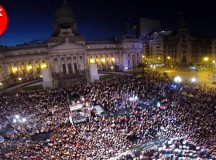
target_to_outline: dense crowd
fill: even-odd
[[[81,160],[88,159],[108,159],[119,155],[124,152],[129,150],[137,145],[142,144],[157,137],[161,139],[167,140],[178,137],[185,140],[194,142],[198,146],[202,148],[207,148],[205,153],[199,149],[196,150],[196,157],[206,158],[210,155],[215,155],[215,146],[216,138],[215,134],[216,96],[212,91],[206,91],[201,88],[195,88],[190,84],[179,84],[176,89],[171,89],[170,86],[173,82],[163,77],[156,73],[147,73],[143,75],[120,78],[92,83],[83,84],[70,89],[47,90],[47,91],[10,96],[0,97],[0,106],[1,110],[0,115],[0,130],[11,124],[15,132],[12,134],[1,133],[5,140],[0,146],[0,159],[13,159],[17,160],[22,159],[52,159],[58,160],[77,159]],[[102,106],[107,113],[115,113],[126,110],[131,113],[117,116],[110,116],[92,117],[89,122],[71,125],[69,119],[68,98],[71,100],[75,99],[79,101],[82,96],[84,107],[96,105]],[[159,146],[150,150],[143,151],[137,155],[133,155],[138,159],[156,159],[162,157],[162,150],[158,150]],[[52,133],[48,141],[33,141],[31,137],[44,133]],[[150,107],[139,105],[149,101],[153,102]],[[19,115],[18,122],[14,123],[14,115]],[[139,98],[135,101],[130,101],[129,98],[136,96]],[[189,95],[194,95],[191,97],[180,94],[185,91]],[[129,155],[118,158],[121,159],[130,159]],[[155,103],[160,101],[160,107]],[[27,121],[22,121],[23,116]],[[178,145],[172,149],[178,149]]]

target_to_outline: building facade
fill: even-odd
[[[186,26],[183,15],[182,13],[179,13],[179,22],[177,31],[167,36],[164,42],[164,48],[165,62],[166,66],[183,66],[185,67],[189,65],[194,65],[201,64],[202,62],[202,57],[209,55],[209,51],[210,47],[208,42],[204,40],[190,35]]]
[[[25,44],[12,47],[0,47],[0,87],[4,87],[14,83],[39,78],[41,75],[41,69],[45,68],[49,68],[54,77],[74,76],[88,73],[88,64],[93,63],[97,64],[99,70],[110,70],[114,69],[125,70],[133,69],[142,63],[143,45],[142,41],[138,39],[123,39],[111,41],[94,41],[86,42],[85,38],[78,33],[74,14],[69,4],[64,0],[64,1],[55,14],[54,23],[54,29],[52,34],[48,41],[43,43]]]
[[[173,32],[169,31],[155,31],[151,33],[146,35],[144,38],[143,43],[144,41],[144,58],[153,64],[158,63],[163,63],[164,61],[164,41],[165,37],[171,34]]]

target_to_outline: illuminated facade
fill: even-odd
[[[163,63],[164,61],[164,39],[166,36],[171,34],[171,31],[155,31],[151,33],[146,35],[144,39],[144,54],[146,58],[149,62],[156,63]]]
[[[63,4],[60,6],[55,15],[54,24],[54,31],[48,41],[44,43],[26,44],[13,47],[4,47],[0,48],[0,87],[4,85],[6,86],[17,82],[40,78],[41,76],[41,69],[46,68],[50,68],[52,76],[73,76],[88,73],[88,68],[90,63],[96,63],[99,70],[110,70],[114,69],[125,70],[133,69],[142,63],[143,45],[139,39],[123,39],[116,41],[106,41],[86,42],[84,38],[78,33],[73,11],[67,2],[64,0]]]

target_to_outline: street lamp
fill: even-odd
[[[182,81],[182,80],[180,76],[177,76],[174,78],[174,82],[179,83],[183,82]]]
[[[204,57],[204,59],[203,60],[207,62],[209,59],[208,57]]]
[[[198,80],[194,77],[192,79],[191,77],[191,82],[194,83]]]
[[[15,119],[13,119],[13,123],[16,123],[18,121]]]
[[[22,118],[22,122],[26,122],[26,118]]]
[[[21,117],[19,115],[15,115],[15,118],[18,119]]]
[[[213,65],[213,68],[215,68],[216,62],[215,60],[212,61]]]
[[[170,63],[171,57],[169,56],[167,56],[167,58],[169,66],[171,66],[171,61]]]

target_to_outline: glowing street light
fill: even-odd
[[[207,61],[210,59],[208,57],[203,57],[205,58],[202,60]]]
[[[15,118],[18,119],[21,117],[19,115],[15,115]]]
[[[13,123],[16,123],[18,121],[15,119],[13,119]]]
[[[22,118],[22,122],[26,122],[26,118]]]
[[[176,76],[174,79],[175,82],[177,83],[181,83],[182,81],[181,77],[180,76]]]
[[[170,55],[169,57],[168,55],[167,59],[171,59]]]
[[[194,83],[195,83],[197,79],[194,77],[192,79],[191,77],[191,82]]]

